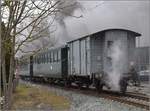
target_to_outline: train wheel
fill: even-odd
[[[89,89],[89,84],[86,84],[86,88]]]
[[[102,92],[103,88],[103,87],[102,83],[99,87],[98,91],[101,92]]]
[[[126,93],[127,87],[128,86],[121,86],[121,91],[124,95]]]
[[[123,79],[124,80],[120,81],[120,90],[124,95],[126,93],[127,87],[127,81]]]
[[[82,89],[83,84],[82,83],[78,83],[79,90],[80,89]]]
[[[96,83],[96,88],[98,92],[101,92],[103,89],[103,84],[100,83],[100,81]]]
[[[71,82],[69,81],[65,81],[65,87],[71,87]]]

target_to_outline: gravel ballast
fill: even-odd
[[[58,95],[64,96],[68,98],[71,102],[71,106],[70,111],[147,111],[147,110],[137,107],[130,105],[129,105],[115,101],[106,99],[104,98],[100,98],[92,96],[81,94],[76,93],[72,91],[68,91],[58,88],[53,87],[51,86],[32,84],[28,82],[22,82],[28,84],[28,85],[32,85],[32,86],[40,88],[40,89],[45,88],[46,88],[51,91],[57,94]]]

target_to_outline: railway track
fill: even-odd
[[[111,100],[126,104],[130,105],[144,109],[148,110],[149,111],[150,109],[150,104],[149,97],[142,94],[138,94],[140,93],[136,94],[135,92],[128,92],[124,95],[118,92],[109,91],[105,90],[99,93],[95,90],[97,89],[92,89],[88,88],[90,89],[84,88],[84,87],[79,89],[77,86],[66,87],[60,86],[62,85],[52,84],[50,85],[46,83],[46,84],[44,83],[40,84],[42,83],[37,83],[35,84],[42,85],[49,87],[49,86],[52,87],[58,88],[64,90],[68,91],[72,91],[76,93],[83,94],[87,95],[92,96],[98,97]]]
[[[128,97],[135,98],[146,101],[149,101],[150,98],[146,95],[138,93],[132,92],[127,92],[126,94]]]
[[[129,95],[129,94],[124,95],[120,96],[120,95],[117,96],[113,94],[109,95],[105,94],[107,95],[104,94],[103,96],[106,96],[104,97],[112,100],[115,100],[122,103],[126,104],[131,105],[145,109],[149,111],[149,105],[150,103],[148,97],[138,96]]]
[[[86,94],[92,96],[94,96],[107,99],[120,102],[121,103],[122,103],[126,104],[131,105],[142,108],[143,109],[145,109],[149,111],[150,105],[149,97],[141,95],[132,94],[131,91],[129,94],[128,92],[124,95],[118,92],[114,92],[105,90],[100,93],[97,93],[96,90],[92,89],[85,89],[83,90],[77,90],[79,91],[75,90],[78,92],[83,93],[81,94]]]

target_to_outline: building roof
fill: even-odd
[[[132,34],[136,37],[142,36],[141,35],[141,34],[134,31],[133,31],[126,29],[116,28],[112,28],[114,29],[105,29],[91,34],[87,35],[83,37],[78,38],[67,42],[68,43],[78,40],[85,38],[91,35],[94,35],[100,33],[104,33],[108,31],[118,30],[123,31],[127,31],[127,32]]]

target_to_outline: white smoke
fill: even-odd
[[[124,66],[126,62],[125,52],[125,48],[123,44],[120,43],[123,43],[119,40],[116,41],[115,40],[111,48],[110,49],[109,57],[111,58],[111,68],[108,69],[110,70],[107,70],[109,80],[110,80],[109,84],[112,89],[115,90],[119,90],[120,88],[119,82],[122,75],[124,71]]]
[[[79,16],[73,15],[75,11],[75,10],[80,9],[82,8],[81,4],[76,0],[54,0],[57,1],[55,2],[60,1],[60,3],[58,3],[57,8],[59,11],[56,16],[56,19],[59,24],[64,27],[67,27],[65,25],[65,21],[64,20],[68,17],[77,17],[77,18],[81,16]]]
[[[62,44],[69,40],[70,40],[70,38],[68,34],[68,32],[66,28],[66,26],[65,19],[69,17],[79,18],[83,16],[81,15],[74,15],[75,10],[83,8],[82,7],[82,5],[76,0],[55,0],[56,2],[59,1],[61,2],[57,5],[57,9],[60,10],[57,14],[56,16],[56,20],[55,18],[56,22],[60,25],[60,32],[59,32],[61,36],[61,38],[59,38],[60,45],[61,44]]]

